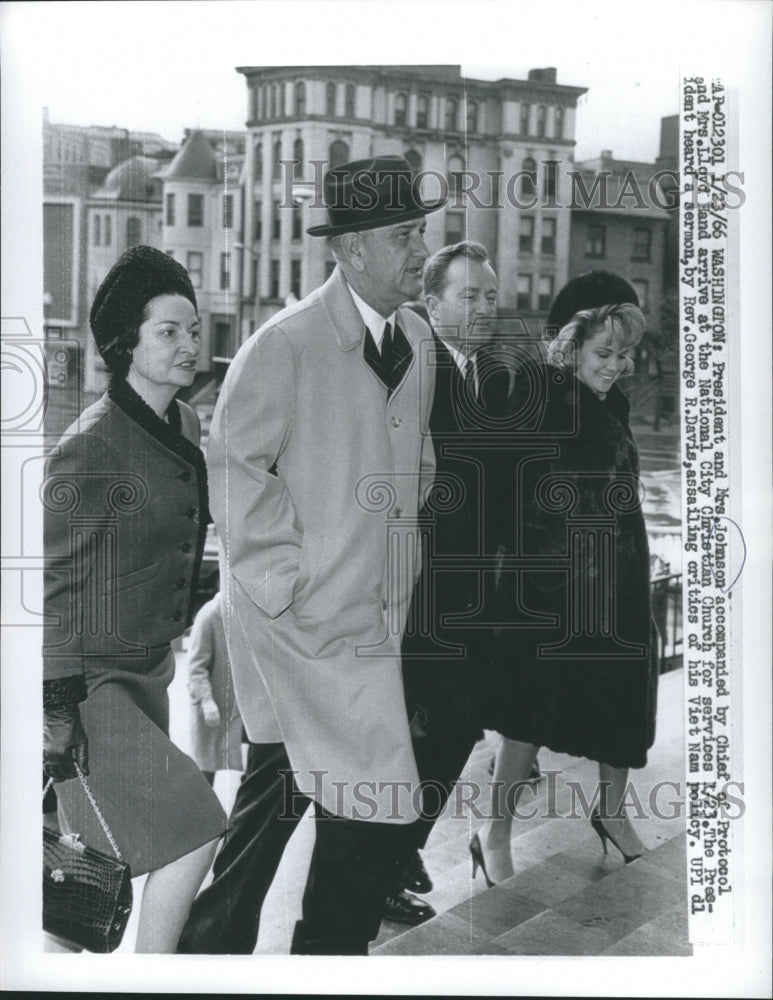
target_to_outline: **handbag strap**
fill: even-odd
[[[117,859],[121,862],[123,859],[115,840],[101,811],[98,806],[81,769],[77,762],[73,762],[86,795],[95,813]],[[54,783],[54,778],[50,778],[43,789],[43,798]]]

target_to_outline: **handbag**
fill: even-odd
[[[130,867],[122,858],[114,839],[80,768],[76,762],[78,777],[114,852],[115,858],[82,843],[78,834],[60,834],[43,827],[43,927],[45,931],[89,952],[106,953],[114,951],[121,942],[131,912],[133,900]],[[52,784],[51,778],[44,790],[44,796]]]

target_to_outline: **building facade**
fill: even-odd
[[[531,70],[527,80],[484,81],[462,77],[459,66],[420,66],[239,67],[247,86],[248,119],[244,177],[243,249],[237,264],[242,292],[240,341],[281,306],[289,296],[302,297],[325,280],[333,265],[325,241],[306,236],[306,228],[325,220],[320,194],[322,174],[331,166],[377,154],[403,154],[422,177],[425,198],[449,193],[446,208],[428,217],[426,240],[431,251],[462,238],[477,239],[487,247],[500,277],[500,306],[505,311],[519,311],[531,325],[543,321],[553,294],[567,278],[569,259],[569,213],[561,210],[568,202],[577,100],[586,90],[556,83],[556,69]]]

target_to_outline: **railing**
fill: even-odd
[[[659,635],[659,672],[662,673],[675,668],[679,665],[675,660],[682,656],[683,648],[682,621],[682,573],[658,576],[651,580],[651,591],[652,613]]]

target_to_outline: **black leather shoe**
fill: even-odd
[[[412,892],[422,894],[431,892],[433,888],[433,883],[426,870],[421,857],[417,850],[411,856],[408,861],[405,868],[403,878],[403,888]]]
[[[425,922],[435,916],[436,912],[432,906],[404,890],[388,897],[384,908],[383,919],[409,926],[415,926]]]

